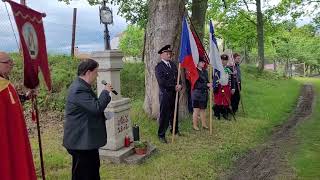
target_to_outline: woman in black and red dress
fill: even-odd
[[[231,94],[235,93],[234,92],[234,85],[232,75],[232,70],[227,66],[228,62],[229,59],[227,55],[223,54],[221,56],[222,63],[224,70],[225,71],[220,73],[220,78],[216,73],[214,76],[214,87],[214,116],[216,116],[218,120],[219,119],[222,113],[223,118],[229,120],[228,115],[230,111]]]
[[[208,97],[208,90],[211,86],[211,83],[209,83],[208,74],[207,70],[203,67],[205,67],[205,62],[204,60],[200,58],[197,66],[197,70],[199,75],[199,77],[194,86],[194,88],[192,91],[192,95],[193,115],[193,129],[197,131],[199,131],[198,122],[199,118],[199,114],[202,124],[202,128],[204,129],[208,129],[208,127],[206,123],[206,112]]]

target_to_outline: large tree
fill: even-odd
[[[204,33],[205,32],[204,29],[206,18],[206,14],[208,6],[208,0],[192,0],[192,8],[191,6],[192,11],[192,15],[191,19],[195,28],[198,33],[200,40],[203,41]]]
[[[263,16],[261,8],[261,0],[256,0],[256,6],[257,12],[256,10],[257,16],[257,30],[258,48],[258,52],[259,66],[259,70],[261,73],[264,69],[264,65],[265,61],[264,56],[264,23]]]
[[[145,64],[145,95],[144,108],[147,114],[151,115],[153,117],[157,117],[159,113],[159,91],[155,75],[155,66],[160,60],[157,51],[166,44],[172,44],[175,56],[173,58],[177,65],[180,45],[180,35],[182,18],[185,13],[185,5],[190,1],[186,0],[107,0],[108,3],[116,4],[119,5],[119,14],[127,19],[126,20],[132,24],[137,24],[141,27],[145,28],[145,40],[144,57],[143,57]],[[204,32],[205,16],[207,8],[207,0],[193,0],[190,6],[192,10],[192,16],[191,18],[194,22],[195,27],[202,38]],[[184,117],[187,113],[187,98],[184,87],[180,94],[179,105],[179,117]],[[91,5],[101,3],[101,0],[87,0]],[[183,72],[181,78],[183,85],[185,80]],[[69,2],[72,0],[59,0],[62,1]]]
[[[155,75],[155,68],[156,64],[160,61],[159,56],[157,56],[157,51],[162,47],[167,44],[171,44],[175,55],[173,59],[177,60],[178,55],[179,53],[181,24],[185,9],[185,0],[150,0],[149,5],[149,16],[146,31],[147,36],[145,50],[146,48],[145,59],[145,76],[146,74],[145,83],[146,86],[144,106],[145,111],[153,117],[157,117],[159,113],[159,90],[157,82]],[[187,112],[186,99],[183,91],[180,97],[180,114],[183,115]]]

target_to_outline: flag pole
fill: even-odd
[[[189,15],[187,15],[189,20],[194,33],[195,33],[195,34],[200,41],[200,44],[204,50],[205,50],[205,49],[202,43],[196,30]],[[209,57],[206,51],[204,51],[205,58],[206,57],[209,61]]]
[[[32,95],[32,99],[33,113],[32,111],[33,118],[35,118],[37,126],[38,140],[39,150],[40,154],[40,158],[41,170],[42,178],[43,180],[47,179],[45,177],[45,172],[44,165],[42,146],[41,135],[39,119],[39,114],[37,104],[37,95],[33,94]]]
[[[172,143],[174,142],[175,132],[176,123],[177,115],[178,101],[178,97],[179,91],[176,92],[175,102],[174,117],[173,122],[172,137]],[[177,84],[178,85],[180,81],[181,67],[181,63],[179,63],[178,71]]]
[[[214,89],[210,88],[209,99],[210,97],[210,103],[209,116],[211,117],[209,117],[210,135],[212,135],[212,128],[213,124],[212,117],[212,108],[213,104],[212,100],[213,90]],[[208,63],[210,62],[210,59],[203,45],[195,28],[189,15],[188,14],[188,18],[190,22],[191,26],[191,27],[193,30],[193,31],[197,37],[200,41],[200,45],[202,46],[202,49],[204,49],[204,54],[206,58],[209,62]],[[209,65],[209,73],[210,78],[209,80],[211,84],[212,82],[212,75],[213,69],[212,69],[213,67]]]
[[[210,125],[210,135],[212,135],[213,122],[212,117],[212,108],[213,104],[212,99],[213,92],[213,88],[211,86],[209,94],[210,105],[209,109],[210,123],[209,121]],[[213,71],[212,66],[209,66],[209,80],[211,85],[212,83],[212,78],[213,80],[212,75]]]

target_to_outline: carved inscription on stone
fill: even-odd
[[[117,133],[120,133],[128,129],[129,127],[129,121],[128,117],[129,119],[128,115],[124,115],[122,116],[118,119],[117,126]]]

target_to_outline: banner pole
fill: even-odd
[[[47,179],[45,177],[45,172],[43,156],[42,146],[41,135],[39,119],[39,114],[37,104],[37,97],[36,95],[32,95],[32,103],[34,107],[35,113],[35,117],[37,126],[38,140],[39,149],[40,157],[41,170],[42,178],[43,180]]]

